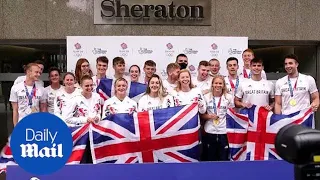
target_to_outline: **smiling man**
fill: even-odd
[[[108,63],[109,61],[107,57],[103,56],[96,58],[96,63],[97,75],[96,75],[92,77],[93,83],[93,90],[95,93],[97,86],[98,88],[101,79],[106,78],[106,74],[108,67]]]
[[[201,61],[198,66],[198,73],[197,77],[192,79],[193,84],[203,92],[203,94],[205,94],[209,92],[211,87],[212,82],[212,78],[209,74],[210,69],[209,62],[205,61]]]
[[[287,75],[281,79],[277,80],[275,90],[275,114],[288,114],[296,112],[307,108],[311,106],[314,112],[318,110],[319,104],[319,95],[315,80],[312,76],[306,75],[298,72],[298,58],[295,54],[290,54],[285,57],[284,65]],[[311,99],[311,104],[309,103]]]
[[[226,88],[227,86],[228,92],[228,93],[232,95],[234,98],[235,93],[238,89],[239,85],[241,84],[244,79],[245,78],[241,78],[238,74],[239,65],[238,64],[238,59],[234,57],[229,57],[227,60],[226,64],[228,72],[228,74],[225,78]]]
[[[238,108],[249,108],[253,106],[251,105],[264,106],[267,110],[271,111],[273,109],[274,105],[274,87],[273,83],[262,78],[261,74],[263,69],[263,63],[262,59],[256,58],[255,58],[251,60],[250,64],[251,74],[251,78],[246,80],[241,83],[235,95],[235,100],[234,98],[235,106]]]
[[[149,80],[156,71],[156,63],[152,60],[149,60],[145,61],[143,70],[144,70],[145,75],[144,79],[144,83],[147,84],[148,84],[148,82]]]

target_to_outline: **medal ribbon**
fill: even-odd
[[[215,98],[213,98],[213,106],[214,112],[217,116],[218,114],[217,115],[218,111],[217,113],[218,109],[220,109],[221,101],[222,98],[220,96],[218,103],[218,107],[215,102]]]
[[[26,95],[29,101],[28,105],[31,107],[32,107],[32,98],[36,96],[36,87],[34,83],[33,87],[31,91],[31,94],[29,94],[26,84],[24,84],[26,92]]]
[[[243,74],[244,78],[251,78],[251,73],[249,73],[249,76],[247,73],[245,68],[243,66]]]
[[[229,76],[229,80],[232,90],[233,88],[235,93],[236,92],[239,85],[239,78],[238,76],[236,80],[236,84],[235,86],[231,78]]]
[[[297,79],[293,88],[292,89],[292,85],[289,76],[288,78],[288,83],[290,92],[290,96],[293,97],[293,91],[297,88],[298,76]]]

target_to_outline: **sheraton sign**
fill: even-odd
[[[142,24],[183,25],[211,25],[211,0],[94,0],[94,24]]]

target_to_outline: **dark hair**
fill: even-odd
[[[82,84],[84,80],[92,80],[92,77],[88,75],[84,75],[81,77],[80,84]]]
[[[156,63],[152,60],[147,60],[146,62],[145,60],[144,67],[146,66],[149,66],[156,67]]]
[[[96,63],[101,62],[108,64],[109,62],[108,58],[105,56],[101,56],[96,59]]]
[[[235,57],[229,57],[226,62],[227,65],[229,61],[231,61],[235,60],[237,63],[238,65],[238,59]]]
[[[184,54],[179,54],[178,56],[177,54],[176,61],[177,61],[179,57],[186,57],[186,58],[188,57]]]
[[[252,59],[250,63],[251,66],[253,63],[261,63],[263,66],[263,60],[260,58],[256,58],[256,57]]]
[[[63,76],[63,81],[65,79],[67,75],[69,75],[73,76],[74,79],[76,79],[74,74],[72,72],[68,72],[64,74],[66,75]]]
[[[125,60],[121,57],[115,57],[113,60],[113,66],[115,66],[117,64],[125,64]]]
[[[219,60],[215,58],[211,59],[210,58],[209,62],[214,61],[220,62],[219,61]]]
[[[43,65],[44,67],[44,62],[40,60],[36,60],[35,62],[34,60],[34,63]]]
[[[201,61],[200,60],[198,67],[202,66],[200,65],[205,66],[209,66],[210,65],[208,61],[203,61],[205,60]]]
[[[140,68],[138,65],[134,65],[130,66],[129,70],[129,74],[132,67],[137,67],[139,72],[140,73],[141,73]]]
[[[290,55],[286,55],[284,59],[288,59],[286,58],[290,59],[294,59],[297,63],[299,63],[298,56],[294,54],[288,54]]]
[[[60,69],[59,69],[56,67],[52,67],[50,68],[49,69],[48,73],[50,77],[50,73],[54,71],[57,71],[60,76],[61,72]]]

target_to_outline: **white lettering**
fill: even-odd
[[[35,131],[32,129],[27,128],[26,131],[26,141],[34,141],[32,140],[39,141],[51,141],[52,144],[55,140],[57,136],[58,132],[53,132],[55,133],[50,132],[48,129],[44,129],[42,133],[42,131]]]
[[[40,158],[47,157],[58,157],[62,158],[63,157],[62,148],[62,144],[59,144],[57,145],[54,143],[51,148],[47,147],[41,148],[40,151],[38,145],[33,143],[34,144],[22,144],[20,145],[21,149],[21,156],[25,158],[28,157],[32,158],[33,157],[37,158],[38,157],[42,157]]]
[[[26,141],[33,141],[34,136],[34,132],[33,129],[31,129],[27,128],[26,131]],[[30,139],[28,138],[29,136],[28,137],[29,133],[27,132],[30,132],[30,130],[32,134],[32,138]]]

